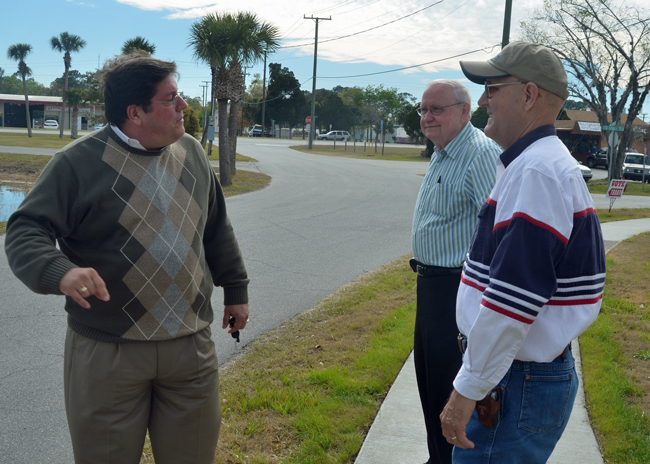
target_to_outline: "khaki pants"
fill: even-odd
[[[210,328],[193,335],[161,342],[108,343],[86,338],[68,328],[65,345],[64,380],[66,410],[76,464],[139,464],[146,433],[148,428],[156,464],[213,464],[220,426],[218,363]]]

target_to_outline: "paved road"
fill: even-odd
[[[273,178],[271,185],[262,191],[227,199],[229,212],[242,248],[250,276],[251,321],[242,335],[243,345],[312,306],[334,291],[362,274],[409,252],[411,222],[415,200],[427,163],[386,162],[337,158],[299,153],[287,148],[289,141],[240,139],[237,152],[257,158],[256,167]],[[72,456],[63,404],[62,369],[63,342],[66,326],[62,297],[31,294],[9,271],[4,253],[0,253],[0,320],[2,331],[0,339],[0,462],[15,464],[70,464]],[[214,337],[221,365],[241,350],[228,335],[215,328]],[[217,291],[212,304],[217,308],[221,307],[221,292]],[[4,237],[0,237],[0,246],[4,247]]]

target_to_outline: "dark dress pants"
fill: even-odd
[[[462,364],[462,357],[457,344],[458,331],[455,314],[456,297],[460,281],[460,275],[444,275],[446,276],[417,277],[417,309],[414,339],[414,359],[417,382],[426,425],[430,464],[451,464],[453,445],[448,443],[442,434],[439,416],[443,409],[453,389],[453,381]]]

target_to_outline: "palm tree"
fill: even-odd
[[[26,119],[26,123],[28,131],[28,137],[32,137],[31,123],[29,107],[29,101],[26,81],[26,77],[32,74],[31,70],[25,63],[25,57],[32,51],[32,46],[28,44],[20,43],[8,47],[7,56],[10,60],[18,61],[18,74],[20,74],[22,78],[24,97],[25,95]]]
[[[85,47],[86,42],[78,36],[67,32],[63,32],[57,37],[55,36],[51,38],[51,45],[52,49],[60,52],[64,52],[64,63],[65,67],[64,78],[64,85],[62,95],[63,104],[60,131],[60,138],[63,137],[66,103],[66,94],[68,90],[68,76],[71,63],[70,52],[78,52]]]
[[[154,54],[156,49],[155,45],[149,42],[144,38],[140,36],[135,37],[135,38],[127,40],[122,47],[121,51],[123,55],[127,55],[135,52],[142,51],[150,56]]]
[[[212,102],[217,101],[219,114],[219,155],[220,179],[223,186],[232,185],[231,175],[236,172],[234,158],[236,151],[236,132],[239,103],[243,95],[244,81],[242,65],[252,65],[263,57],[265,52],[275,51],[279,46],[279,33],[277,28],[267,23],[261,23],[254,13],[241,12],[236,15],[214,13],[206,16],[191,26],[189,46],[194,47],[194,58],[207,62],[210,66],[212,75]],[[230,100],[230,123],[228,119],[228,100]]]

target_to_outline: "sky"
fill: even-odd
[[[84,73],[102,66],[106,60],[117,54],[126,40],[141,36],[156,46],[155,58],[176,61],[180,75],[179,88],[187,96],[203,98],[203,85],[211,79],[208,65],[197,61],[188,45],[191,25],[206,14],[245,11],[255,12],[262,21],[275,25],[280,31],[282,48],[268,57],[267,63],[278,63],[292,71],[304,90],[312,90],[315,23],[310,17],[327,18],[318,23],[318,54],[316,87],[330,89],[335,86],[382,86],[411,94],[419,100],[427,82],[434,79],[447,78],[464,81],[472,94],[474,108],[483,88],[466,80],[459,68],[458,59],[483,61],[497,54],[502,37],[505,0],[276,0],[241,0],[216,3],[212,0],[3,0],[3,21],[0,27],[0,65],[8,76],[17,70],[17,63],[8,59],[4,50],[14,43],[28,43],[34,48],[26,60],[36,81],[48,85],[63,74],[63,54],[51,49],[50,40],[62,32],[78,35],[87,42],[84,49],[72,55],[72,68]],[[544,0],[517,0],[513,2],[510,39],[516,41],[520,22],[529,18],[535,9],[542,6]],[[255,73],[263,74],[263,62],[248,68],[247,84]],[[650,103],[645,104],[646,113],[650,113]]]

